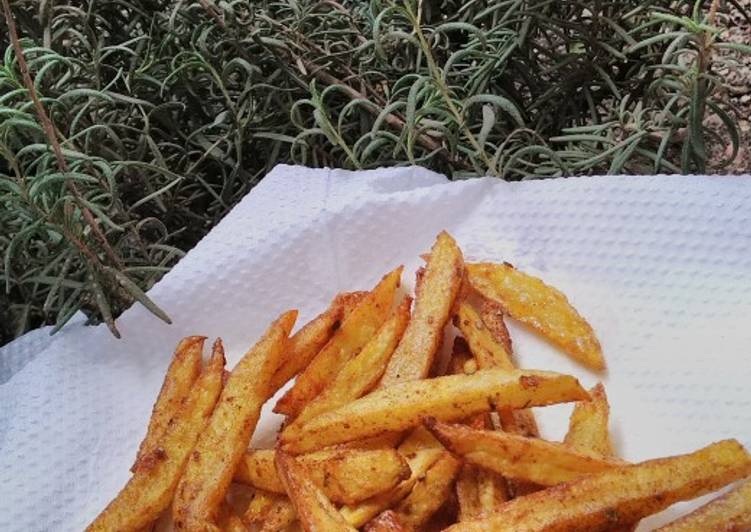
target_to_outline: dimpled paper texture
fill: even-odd
[[[115,340],[104,327],[71,326],[0,387],[0,530],[81,530],[123,486],[176,342],[184,335],[201,334],[225,339],[230,368],[277,315],[288,308],[300,309],[299,326],[324,308],[338,291],[368,289],[389,269],[405,263],[404,286],[413,286],[413,273],[440,230],[446,229],[458,240],[468,260],[508,261],[562,289],[596,328],[610,368],[603,378],[610,396],[614,438],[623,457],[632,461],[689,451],[721,438],[735,437],[751,447],[751,325],[751,181],[745,178],[669,177],[588,178],[510,183],[489,179],[449,182],[443,177],[419,168],[387,169],[356,173],[278,166],[149,293],[171,315],[174,325],[163,324],[137,305],[116,321],[125,339]],[[521,366],[572,372],[589,388],[599,379],[517,325],[510,325]],[[570,406],[537,409],[547,438],[563,438]],[[264,413],[255,441],[269,445],[278,419]],[[690,506],[683,504],[642,524],[645,530]]]

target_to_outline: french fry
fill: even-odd
[[[289,499],[284,495],[259,489],[256,489],[243,516],[243,520],[247,523],[252,524],[259,523],[265,520],[268,513],[274,504],[281,499]]]
[[[401,522],[398,515],[392,510],[386,510],[380,514],[366,525],[364,529],[365,532],[410,532],[410,529],[406,527]]]
[[[576,479],[591,474],[616,468],[622,463],[605,459],[596,455],[580,453],[572,450],[565,445],[534,438],[528,438],[499,431],[479,430],[462,425],[443,424],[430,417],[424,422],[436,438],[452,452],[469,462],[513,479],[519,479],[547,486],[551,486]]]
[[[331,502],[307,475],[306,470],[293,457],[282,452],[277,452],[275,459],[278,471],[288,496],[294,506],[299,519],[306,532],[331,532],[339,531],[356,532],[355,528],[349,525]]]
[[[604,386],[600,383],[589,391],[591,400],[587,401],[577,402],[570,418],[568,431],[563,442],[574,450],[599,454],[606,457],[614,455],[608,426],[609,420],[609,406]]]
[[[290,338],[284,359],[275,373],[271,381],[271,394],[275,393],[283,385],[307,366],[315,355],[324,347],[339,326],[342,320],[351,313],[367,294],[367,292],[350,292],[340,294],[334,299],[328,309],[306,324]]]
[[[297,314],[295,310],[283,314],[274,322],[256,345],[247,352],[234,368],[227,381],[211,418],[198,440],[178,485],[173,506],[174,525],[176,530],[202,530],[211,527],[220,504],[232,479],[234,472],[248,445],[264,403],[269,397],[271,377],[277,369]]]
[[[462,253],[453,238],[444,231],[439,234],[431,252],[424,275],[418,284],[412,318],[388,365],[381,381],[381,387],[388,387],[396,383],[426,378],[442,338],[444,326],[448,320],[450,311],[460,287],[463,275],[463,258]]]
[[[504,319],[503,306],[497,302],[487,298],[483,297],[480,309],[481,319],[495,341],[502,345],[504,349],[509,355],[513,354],[513,345],[512,340]]]
[[[436,461],[427,471],[424,477],[417,481],[408,495],[398,503],[395,509],[400,522],[412,528],[418,529],[427,523],[431,517],[444,503],[450,495],[454,482],[462,463],[445,450]]]
[[[309,477],[324,493],[331,501],[347,504],[353,504],[387,491],[410,476],[410,469],[404,457],[394,449],[361,450],[349,449],[326,450],[299,456],[297,461]],[[269,492],[284,493],[284,487],[277,473],[274,450],[255,450],[246,453],[235,472],[234,481],[244,483]]]
[[[391,490],[361,502],[355,505],[346,505],[341,507],[339,511],[350,525],[357,528],[361,527],[383,511],[387,509],[406,497],[412,490],[417,481],[425,475],[427,471],[440,457],[444,451],[440,449],[423,449],[406,456],[411,472],[410,477],[399,484]]]
[[[473,464],[465,462],[462,467],[456,481],[456,487],[457,501],[459,506],[458,521],[464,521],[471,520],[492,512],[510,498],[508,485],[503,477],[493,472],[479,467]],[[486,415],[479,415],[467,425],[476,429],[485,429],[489,424]]]
[[[305,406],[293,423],[297,425],[319,414],[338,407],[363,396],[377,385],[390,358],[409,321],[411,301],[411,297],[406,297],[388,319],[357,355],[347,361],[331,383],[317,396]]]
[[[537,278],[519,271],[509,264],[476,263],[467,265],[466,269],[470,283],[480,294],[501,304],[509,315],[525,324],[559,347],[572,358],[595,370],[604,370],[605,364],[600,344],[588,322],[573,308],[564,294]]]
[[[160,439],[157,446],[149,456],[144,456],[135,472],[124,488],[97,518],[88,526],[87,531],[134,531],[144,528],[158,518],[171,502],[180,476],[198,437],[205,427],[221,391],[223,370],[225,361],[221,342],[217,341],[214,346],[212,357],[193,386],[189,394]]]
[[[525,371],[484,370],[471,375],[452,375],[398,384],[374,392],[362,398],[312,419],[295,430],[285,430],[280,437],[280,444],[285,451],[298,454],[337,444],[415,427],[421,423],[423,417],[432,416],[445,421],[461,419],[499,407],[515,408],[546,405],[584,399],[589,396],[574,377],[549,372]]]
[[[183,339],[179,342],[167,371],[159,394],[153,408],[146,435],[141,444],[131,471],[135,471],[139,466],[139,462],[144,456],[151,455],[165,431],[170,421],[179,410],[181,404],[189,394],[192,386],[201,372],[201,362],[204,342],[206,338],[201,336],[191,336]]]
[[[630,524],[680,501],[695,498],[751,474],[751,456],[736,440],[724,440],[689,454],[647,461],[634,465],[627,465],[592,475],[507,502],[495,513],[484,518],[457,524],[447,529],[448,532],[478,532],[486,530],[524,532],[540,531],[555,532],[582,530],[597,532]]]
[[[510,353],[501,343],[497,342],[485,325],[481,317],[467,301],[462,301],[458,304],[454,322],[455,326],[460,330],[467,342],[470,350],[477,361],[479,369],[497,368],[507,370],[515,369]]]
[[[306,368],[298,377],[294,385],[275,405],[274,412],[285,414],[295,418],[307,403],[321,392],[349,358],[358,353],[387,319],[396,291],[400,284],[401,273],[403,268],[400,266],[385,276],[378,284],[352,311],[322,350],[313,358]]]
[[[248,524],[255,527],[252,529],[261,532],[275,532],[287,529],[298,518],[294,507],[287,496],[274,493],[266,492],[262,490],[256,490],[255,496],[250,502],[246,511],[243,517],[243,521]]]
[[[751,530],[751,479],[747,479],[732,490],[702,506],[694,511],[658,529],[657,532],[687,532],[710,531],[740,532]]]
[[[462,301],[458,306],[455,323],[465,338],[480,370],[496,368],[510,370],[515,368],[511,358],[511,354],[504,345],[495,339],[491,330],[487,328],[482,318],[466,301]],[[502,429],[508,432],[531,437],[538,437],[539,433],[535,419],[531,411],[524,409],[510,409],[502,408],[498,410]],[[495,328],[501,327],[496,323]]]

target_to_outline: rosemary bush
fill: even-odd
[[[728,158],[712,164],[720,167],[734,158],[739,144],[736,111],[723,100],[724,82],[714,71],[735,61],[751,47],[723,42],[721,13],[741,6],[708,1],[442,0],[407,1],[285,0],[271,1],[103,0],[1,0],[14,17],[19,40],[8,30],[0,34],[4,55],[0,71],[0,282],[0,344],[42,323],[64,324],[78,309],[116,330],[113,317],[136,300],[168,319],[143,293],[212,227],[274,165],[281,162],[350,168],[419,164],[458,178],[485,174],[513,180],[584,174],[704,172],[711,146],[721,145]],[[24,80],[19,48],[31,74]],[[710,118],[723,127],[709,127]]]

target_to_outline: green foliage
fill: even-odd
[[[739,144],[735,113],[719,96],[725,84],[713,71],[747,49],[723,42],[710,4],[655,0],[582,3],[568,0],[438,0],[415,2],[322,0],[234,1],[102,0],[14,0],[12,7],[35,87],[57,131],[68,170],[60,168],[24,85],[9,37],[0,35],[5,52],[0,73],[0,204],[0,281],[0,343],[42,323],[64,324],[79,308],[94,320],[111,318],[137,300],[165,319],[166,315],[143,294],[278,162],[351,168],[419,164],[459,178],[481,174],[516,179],[585,174],[703,172],[710,145],[731,143],[733,160]],[[726,130],[720,133],[706,126],[708,115],[716,115]]]

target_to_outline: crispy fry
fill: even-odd
[[[410,492],[395,508],[401,522],[413,528],[421,528],[450,496],[454,481],[462,463],[445,450],[436,461],[427,471],[424,477],[417,481]]]
[[[465,462],[457,478],[456,485],[457,502],[459,506],[458,521],[464,521],[471,520],[492,512],[510,498],[508,482],[500,475],[472,464]],[[490,427],[487,414],[482,414],[471,420],[467,425],[476,429],[484,429]]]
[[[288,496],[295,507],[298,517],[306,532],[351,531],[357,530],[350,526],[324,494],[306,474],[306,469],[297,462],[293,457],[282,452],[277,452],[275,460],[279,474]]]
[[[310,400],[317,396],[337,373],[347,360],[360,351],[386,320],[392,304],[396,290],[399,286],[402,270],[400,266],[385,276],[372,291],[365,297],[342,323],[331,339],[298,377],[294,385],[274,407],[274,412],[280,413],[295,417]]]
[[[243,518],[246,523],[252,526],[256,526],[259,532],[275,532],[286,529],[290,525],[297,520],[297,515],[292,504],[287,496],[258,490],[248,506]]]
[[[221,343],[217,341],[214,346],[212,357],[193,386],[185,401],[161,437],[157,446],[149,456],[144,456],[138,468],[121,492],[117,496],[86,530],[90,531],[135,531],[147,526],[159,516],[170,504],[179,479],[189,455],[199,435],[205,427],[221,391],[224,362],[224,354]]]
[[[381,381],[381,387],[387,387],[395,383],[425,378],[429,371],[443,335],[443,330],[463,278],[463,256],[454,239],[444,231],[439,234],[434,245],[423,277],[417,285],[415,304],[412,318],[388,365]]]
[[[305,368],[316,354],[324,347],[339,326],[341,322],[362,300],[368,292],[350,292],[337,295],[327,310],[320,314],[305,325],[291,337],[284,359],[275,373],[271,382],[271,393],[274,393],[293,377]]]
[[[724,440],[689,454],[643,462],[636,465],[627,465],[589,476],[510,501],[492,515],[482,519],[457,524],[446,530],[453,532],[478,532],[486,530],[524,532],[539,531],[554,532],[574,530],[603,531],[635,522],[644,517],[660,511],[678,501],[691,499],[710,492],[751,473],[751,456],[736,440]]]
[[[243,519],[247,523],[251,524],[261,522],[265,520],[268,513],[276,501],[280,499],[289,499],[284,495],[274,493],[259,489],[256,489],[253,495],[244,514]]]
[[[236,365],[229,378],[208,424],[198,440],[178,486],[173,505],[173,517],[176,530],[202,530],[210,527],[220,503],[232,479],[233,474],[247,447],[259,417],[262,405],[268,399],[270,378],[277,369],[291,329],[296,318],[297,311],[290,311],[281,315],[269,328],[264,336]]]
[[[502,344],[497,341],[480,316],[467,302],[463,301],[458,306],[455,323],[465,337],[480,370],[495,368],[509,370],[515,367],[512,361],[510,354]],[[532,437],[540,436],[536,422],[531,411],[524,409],[516,409],[498,408],[502,428],[507,432]]]
[[[464,336],[472,353],[476,360],[480,369],[496,368],[510,370],[515,368],[510,354],[503,345],[497,342],[485,325],[481,317],[471,306],[467,301],[463,301],[458,304],[454,323]]]
[[[576,452],[564,445],[534,438],[528,438],[499,431],[479,430],[462,425],[453,425],[439,422],[429,417],[425,422],[436,438],[454,453],[462,457],[467,461],[508,477],[550,486],[576,479],[586,475],[619,467],[621,463],[593,455]]]
[[[411,472],[410,477],[403,481],[392,490],[361,502],[356,505],[346,505],[340,508],[340,512],[348,523],[357,528],[361,527],[380,513],[406,497],[412,490],[417,481],[425,475],[427,471],[439,458],[444,452],[440,449],[423,449],[406,456]]]
[[[398,515],[392,510],[386,510],[380,514],[366,525],[364,531],[367,532],[409,532],[410,529],[406,527],[401,522]]]
[[[153,408],[146,435],[141,444],[131,471],[135,471],[139,466],[139,461],[153,452],[171,420],[179,410],[181,404],[189,394],[192,386],[201,372],[201,361],[204,343],[206,338],[201,336],[191,336],[181,340],[178,345],[168,368],[159,394]]]
[[[363,396],[377,385],[390,358],[409,321],[411,301],[411,297],[406,297],[389,318],[356,356],[347,361],[331,383],[321,393],[305,406],[293,423],[297,425],[321,413],[331,410]]]
[[[710,531],[739,532],[751,530],[751,478],[744,481],[732,490],[722,496],[716,498],[692,512],[660,528],[656,532],[687,532]]]
[[[604,456],[613,456],[613,450],[608,427],[609,419],[609,406],[604,386],[600,383],[590,390],[591,400],[587,401],[577,402],[570,418],[569,428],[564,440],[565,444],[577,451],[591,452]]]
[[[481,318],[484,324],[496,342],[502,345],[505,351],[511,355],[513,354],[513,345],[512,340],[504,319],[503,306],[495,301],[487,298],[483,297],[480,307]]]
[[[410,469],[404,457],[394,449],[361,450],[344,449],[317,452],[299,456],[298,462],[310,478],[332,501],[348,504],[353,504],[389,490],[410,476]],[[275,466],[275,450],[255,450],[246,453],[235,472],[234,482],[242,482],[263,490],[276,493],[284,493],[284,488]]]
[[[589,396],[574,377],[549,372],[486,370],[470,375],[452,375],[417,381],[407,382],[376,391],[362,398],[310,420],[297,430],[285,430],[280,437],[280,443],[285,452],[304,453],[323,447],[414,427],[420,424],[423,417],[431,416],[448,421],[465,418],[500,406],[515,407],[540,406],[583,399]]]
[[[605,364],[600,345],[591,327],[571,305],[563,293],[537,278],[519,271],[509,264],[476,263],[467,265],[466,269],[470,283],[480,294],[501,304],[508,314],[532,328],[579,362],[595,370],[604,370]]]

